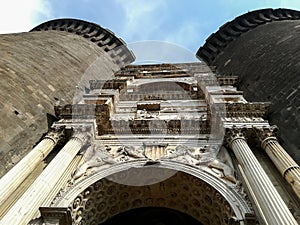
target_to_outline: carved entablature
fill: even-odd
[[[129,77],[133,76],[135,79],[152,78],[159,77],[157,78],[177,77],[181,77],[190,76],[196,73],[206,73],[211,72],[211,68],[206,65],[203,63],[178,63],[176,64],[157,64],[135,65],[129,65],[123,68],[115,74],[117,78],[118,77]]]
[[[224,85],[236,86],[238,82],[238,77],[236,76],[232,76],[228,77],[227,75],[227,77],[217,76],[217,79],[219,83],[219,85],[223,86]]]
[[[262,127],[269,124],[264,119],[269,107],[269,103],[250,103],[243,97],[243,93],[236,88],[237,77],[225,77],[217,76],[205,65],[201,63],[186,64],[134,65],[126,66],[115,74],[115,78],[107,80],[91,80],[85,94],[76,104],[62,106],[58,104],[55,107],[55,113],[64,123],[73,124],[81,121],[93,123],[96,127],[95,142],[88,146],[81,152],[83,159],[73,175],[70,185],[114,165],[132,161],[143,161],[151,163],[158,163],[168,161],[179,163],[203,170],[217,177],[229,185],[235,185],[237,181],[231,157],[225,147],[221,147],[224,135],[221,141],[211,140],[219,135],[212,133],[227,128],[231,128],[226,134],[227,140],[230,144],[229,138],[244,138],[241,134],[241,128],[244,127],[248,130],[253,130],[253,127]],[[245,136],[249,135],[245,131]]]
[[[54,107],[55,111],[55,115],[60,118],[67,119],[72,119],[82,118],[80,119],[90,118],[101,117],[108,118],[110,113],[108,105],[104,104],[96,104],[98,105],[90,104],[73,104],[75,105],[67,104],[69,105],[61,106],[56,106]]]
[[[232,103],[226,104],[226,116],[229,117],[263,117],[267,115],[270,104],[271,103],[256,103],[251,102],[247,103]]]

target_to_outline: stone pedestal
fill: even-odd
[[[248,184],[253,192],[255,200],[259,207],[259,210],[262,215],[261,216],[265,222],[265,224],[280,225],[294,225],[298,224],[277,191],[271,182],[269,178],[256,158],[251,150],[242,134],[239,130],[235,130],[230,132],[229,144],[245,174]]]
[[[27,225],[34,215],[38,210],[41,205],[45,200],[56,184],[64,173],[68,166],[81,148],[86,142],[90,138],[86,131],[77,134],[71,138],[44,170],[34,182],[22,196],[18,200],[6,214],[0,222],[1,225],[15,224],[22,225]]]

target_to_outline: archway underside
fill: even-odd
[[[215,189],[210,185],[198,178],[182,172],[177,172],[170,174],[170,170],[158,168],[144,169],[138,169],[136,168],[121,172],[100,180],[91,185],[76,197],[72,204],[68,207],[72,210],[73,224],[102,224],[110,218],[130,210],[147,207],[161,207],[181,212],[187,214],[203,224],[228,224],[235,216],[232,208],[225,198]],[[140,180],[139,184],[130,185],[130,180]],[[164,176],[164,172],[167,179],[161,180]]]

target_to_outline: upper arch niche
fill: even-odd
[[[300,148],[300,141],[299,137],[300,133],[299,105],[300,99],[300,81],[299,77],[300,65],[299,61],[300,55],[300,12],[288,9],[263,9],[244,14],[225,24],[215,33],[210,36],[204,45],[197,51],[197,56],[202,59],[210,66],[214,66],[218,74],[227,75],[239,76],[239,88],[244,91],[244,96],[247,100],[252,101],[260,102],[264,101],[272,103],[269,110],[268,119],[271,124],[278,125],[280,130],[280,139],[283,145],[290,155],[299,163],[300,159],[298,152]]]

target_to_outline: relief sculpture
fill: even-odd
[[[85,161],[74,173],[73,177],[73,181],[83,176],[93,172],[93,170],[97,170],[99,166],[100,167],[106,164],[113,164],[117,162],[111,154],[106,150],[104,146],[99,146],[95,145],[88,147],[85,151],[83,157]]]
[[[230,156],[226,148],[222,146],[219,151],[217,146],[203,146],[198,149],[190,147],[183,145],[179,145],[174,148],[167,149],[167,154],[161,159],[170,159],[197,166],[205,165],[209,167],[209,168],[213,168],[222,171],[224,178],[236,184],[236,180],[233,167],[232,161]]]
[[[212,145],[207,145],[197,148],[184,145],[179,145],[175,147],[166,147],[166,149],[161,157],[156,159],[150,158],[146,153],[145,146],[140,146],[136,147],[132,146],[120,146],[113,153],[104,146],[95,146],[97,145],[88,147],[83,154],[84,161],[74,173],[72,181],[74,181],[83,176],[88,175],[98,170],[102,166],[106,164],[113,164],[126,161],[139,159],[160,160],[172,160],[187,164],[201,167],[203,166],[215,171],[219,171],[221,177],[233,183],[236,183],[235,173],[230,155],[225,147],[220,147]]]

